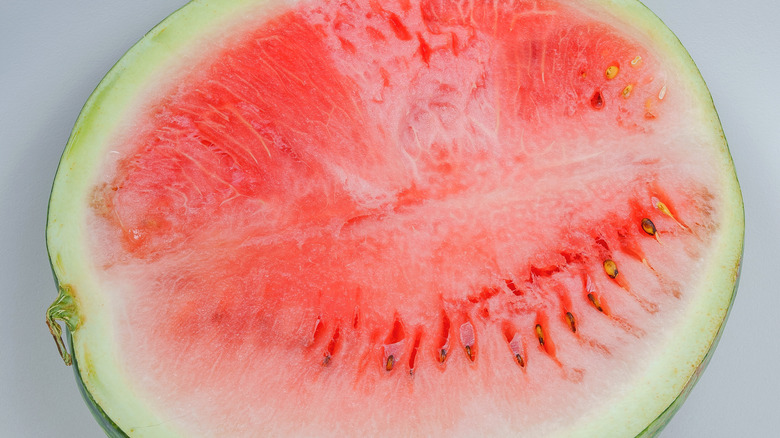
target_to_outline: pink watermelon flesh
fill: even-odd
[[[115,330],[126,372],[163,417],[176,418],[193,434],[212,436],[309,433],[325,435],[388,433],[425,436],[467,431],[474,418],[495,419],[496,432],[509,428],[543,434],[560,428],[552,414],[574,419],[621,391],[624,374],[645,368],[653,359],[651,349],[687,301],[685,288],[717,223],[718,180],[705,155],[694,155],[696,133],[682,128],[695,118],[677,75],[640,41],[573,8],[552,3],[520,3],[513,10],[475,5],[466,13],[441,0],[384,4],[369,2],[304,4],[236,32],[229,43],[205,54],[201,64],[144,108],[112,149],[118,152],[95,189],[91,203],[95,230],[92,248],[106,284],[114,284]]]

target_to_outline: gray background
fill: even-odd
[[[0,437],[95,437],[104,436],[80,398],[71,369],[62,365],[44,322],[44,311],[56,295],[45,251],[44,228],[47,198],[59,157],[82,105],[107,69],[144,33],[186,1],[182,0],[74,0],[30,1],[0,0],[0,216]],[[645,3],[673,29],[697,62],[714,96],[732,152],[744,193],[747,223],[745,255],[740,290],[722,341],[700,383],[661,436],[668,437],[767,437],[780,435],[780,354],[776,337],[780,331],[780,282],[769,277],[780,273],[780,94],[777,79],[780,68],[780,25],[780,3],[770,0],[723,1],[703,0],[649,0]]]

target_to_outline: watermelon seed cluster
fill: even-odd
[[[397,314],[391,331],[384,340],[383,347],[384,351],[382,364],[385,372],[391,372],[397,367],[406,351],[407,334],[400,318]],[[458,333],[462,350],[469,362],[475,362],[477,358],[477,342],[476,330],[469,317],[464,316],[458,326]],[[533,327],[533,333],[541,348],[552,360],[560,365],[556,355],[555,346],[546,327],[549,323],[544,312],[539,312]],[[514,360],[522,369],[527,366],[527,357],[520,333],[509,323],[504,322],[504,336]],[[631,288],[612,258],[605,258],[602,264],[603,272],[620,287],[630,293],[647,311],[654,313],[654,307],[632,292]],[[451,328],[452,323],[446,312],[442,312],[440,329],[435,350],[438,363],[443,366],[449,357]],[[618,317],[611,314],[596,289],[590,275],[584,274],[584,286],[587,300],[598,312],[618,321]],[[570,303],[564,303],[562,310],[562,319],[571,333],[579,337],[577,319]],[[322,365],[327,367],[330,363],[337,349],[341,331],[336,327],[325,349]],[[650,218],[640,216],[639,227],[644,235],[655,238],[660,244],[658,230]],[[409,374],[413,376],[422,334],[418,329],[408,360]],[[654,197],[651,200],[652,206],[664,215],[674,220],[681,228],[688,229],[675,218],[667,205]],[[525,294],[512,279],[504,279],[505,287],[516,296]],[[314,336],[318,338],[323,326],[321,317],[317,317]],[[645,265],[652,269],[642,253],[636,253]],[[499,288],[493,288],[494,294],[487,294],[482,298],[490,298],[499,293]],[[358,327],[358,314],[356,309],[353,329]],[[606,242],[599,243],[606,248]]]

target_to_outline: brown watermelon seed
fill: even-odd
[[[635,295],[631,289],[630,285],[627,279],[623,275],[619,275],[619,272],[616,264],[613,260],[609,259],[604,261],[603,265],[605,273],[617,283],[620,287],[629,292],[633,295]]]
[[[643,231],[649,235],[654,237],[658,243],[661,243],[659,234],[653,222],[648,218],[643,218],[641,222],[641,227]]]
[[[540,344],[540,345],[544,347],[545,343],[544,338],[544,333],[541,325],[536,323],[535,328],[536,335]]]
[[[624,98],[628,98],[630,95],[633,89],[633,85],[631,84],[627,84],[622,91],[622,95]]]
[[[393,355],[389,355],[386,360],[385,369],[388,372],[392,370],[394,366],[395,360]]]
[[[509,347],[511,351],[514,355],[515,360],[521,367],[525,367],[525,362],[522,355],[523,350],[522,343],[520,336],[510,324],[506,324],[504,328],[504,335]]]
[[[446,314],[447,313],[442,312],[441,327],[439,334],[440,342],[438,346],[437,358],[442,365],[446,360],[448,355],[449,345],[450,327],[451,325],[450,320]]]
[[[655,236],[657,230],[653,222],[648,218],[643,218],[641,221],[641,226],[644,232],[651,236]]]
[[[589,300],[598,311],[603,313],[604,311],[602,307],[598,298],[593,294],[595,293],[588,293],[587,297],[588,297]]]
[[[570,328],[573,333],[576,333],[576,326],[574,317],[572,313],[568,311],[565,314],[566,321]]]
[[[603,266],[606,273],[610,278],[614,279],[618,276],[619,272],[616,264],[612,259],[608,259],[603,262]]]

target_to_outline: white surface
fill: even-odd
[[[0,0],[0,207],[0,277],[4,286],[0,292],[0,437],[97,437],[104,436],[79,395],[71,369],[62,364],[44,322],[44,311],[56,295],[45,249],[44,230],[47,198],[61,152],[83,103],[108,69],[137,39],[172,11],[184,4],[186,0],[38,0]],[[649,0],[644,2],[672,28],[693,56],[711,90],[731,147],[746,205],[747,234],[741,286],[723,338],[706,372],[686,403],[664,431],[662,437],[776,437],[780,428],[780,350],[775,336],[780,332],[780,293],[770,276],[779,274],[780,233],[776,224],[780,218],[780,89],[775,81],[780,65],[780,27],[775,23],[780,14],[780,3],[770,0],[748,0],[741,2],[694,0]]]

